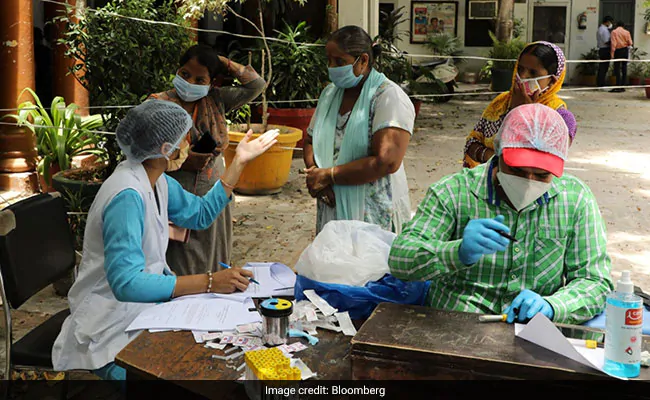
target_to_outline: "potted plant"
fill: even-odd
[[[299,43],[311,43],[308,34],[309,27],[304,21],[293,27],[286,23],[282,31],[277,31],[278,38],[287,42],[273,41],[270,45],[270,49],[273,56],[273,77],[269,86],[268,99],[270,107],[268,109],[268,124],[289,126],[300,129],[302,133],[302,139],[297,143],[297,147],[302,148],[304,139],[307,134],[307,129],[313,116],[319,95],[328,82],[327,61],[323,48],[319,46],[312,46]],[[322,44],[322,40],[318,40],[313,44]],[[302,102],[302,100],[314,100],[311,102]],[[296,100],[301,102],[289,103]]]
[[[102,125],[102,119],[100,115],[92,115],[88,117],[82,117],[77,114],[78,106],[73,103],[66,105],[64,99],[59,96],[53,99],[49,110],[44,107],[36,93],[32,89],[27,88],[22,91],[20,97],[27,91],[33,98],[35,102],[27,101],[18,105],[18,114],[11,114],[4,117],[13,119],[20,125],[26,127],[35,135],[38,153],[40,158],[37,169],[43,192],[57,190],[62,191],[61,187],[57,187],[56,177],[67,172],[71,168],[73,158],[90,155],[98,156],[102,161],[106,155],[104,149],[100,147],[101,137],[90,131],[99,129]],[[91,185],[88,190],[96,192],[99,188]]]
[[[514,38],[509,41],[499,41],[493,33],[489,32],[493,42],[493,46],[490,51],[489,57],[496,60],[489,62],[489,66],[492,83],[492,91],[503,92],[510,90],[512,83],[512,79],[517,58],[527,44],[519,38]]]
[[[106,5],[90,12],[68,6],[61,16],[55,19],[65,26],[65,34],[58,44],[66,49],[66,55],[77,62],[71,67],[71,72],[84,88],[88,89],[91,106],[99,107],[105,131],[113,132],[128,110],[126,106],[140,103],[150,94],[167,90],[172,87],[172,80],[178,67],[178,55],[192,44],[193,33],[186,28],[190,25],[179,13],[174,0],[110,0]],[[102,146],[107,151],[108,165],[99,176],[77,176],[69,178],[103,180],[111,174],[121,159],[122,155],[114,135],[104,135]],[[155,24],[124,18],[119,16],[159,21],[166,24]]]
[[[577,65],[577,70],[580,75],[580,84],[587,86],[596,86],[597,82],[597,75],[599,67],[599,63],[581,63]],[[588,52],[581,55],[581,60],[598,60],[600,59],[597,48],[593,48]]]
[[[647,73],[647,67],[646,63],[642,62],[632,62],[628,64],[629,81],[630,85],[635,86],[641,85]],[[634,46],[630,53],[630,60],[640,60],[645,59],[648,53]]]

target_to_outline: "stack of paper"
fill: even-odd
[[[190,296],[166,303],[160,304],[145,310],[127,327],[126,332],[131,331],[148,329],[161,330],[177,330],[215,331],[232,330],[239,325],[261,322],[261,317],[257,311],[248,311],[255,308],[254,302],[249,298],[238,298],[226,299],[208,295],[201,295],[197,296]]]

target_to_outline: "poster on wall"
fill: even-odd
[[[419,1],[411,1],[411,43],[422,43],[426,42],[427,36],[433,34],[444,33],[457,36],[457,2]]]

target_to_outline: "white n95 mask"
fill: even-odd
[[[500,184],[508,198],[517,211],[520,211],[545,194],[551,186],[551,183],[541,182],[504,173],[499,171],[497,173],[497,177]]]

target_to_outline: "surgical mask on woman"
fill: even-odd
[[[184,163],[188,158],[190,146],[187,140],[182,140],[179,145],[180,150],[178,158],[172,160],[168,157],[166,157],[167,161],[167,167],[165,171],[170,172],[179,170]]]
[[[198,100],[208,95],[210,85],[204,85],[192,84],[188,82],[177,74],[173,80],[173,84],[175,88],[177,93],[182,100],[186,102],[193,102]]]
[[[553,77],[552,75],[548,75],[540,77],[533,78],[527,79],[522,79],[517,72],[516,78],[518,82],[519,82],[523,85],[524,89],[529,96],[533,96],[532,95],[539,90],[540,94],[548,90],[549,86],[542,89],[539,83],[539,81]]]
[[[339,88],[346,89],[352,88],[357,86],[363,78],[363,75],[355,76],[353,69],[360,57],[358,57],[353,64],[337,67],[328,67],[329,78],[335,86]]]
[[[523,209],[545,194],[549,189],[551,185],[551,182],[542,182],[504,173],[499,171],[497,174],[498,181],[510,201],[517,211],[519,211]]]

